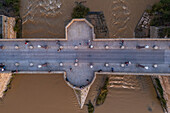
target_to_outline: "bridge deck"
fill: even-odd
[[[111,72],[112,66],[116,72],[126,72],[137,73],[135,72],[144,73],[170,73],[170,67],[169,69],[170,59],[170,53],[169,49],[170,42],[160,41],[159,43],[156,41],[147,41],[149,42],[143,41],[138,42],[136,41],[129,41],[125,42],[126,49],[123,50],[119,49],[120,41],[108,42],[92,42],[94,46],[94,49],[90,49],[86,43],[87,42],[82,42],[78,49],[74,48],[75,43],[79,45],[78,41],[59,42],[61,43],[59,44],[64,46],[64,49],[59,52],[56,51],[60,46],[53,41],[32,41],[26,46],[24,41],[12,41],[8,42],[2,41],[4,42],[0,42],[0,45],[4,45],[6,49],[0,50],[0,63],[5,63],[7,71],[17,70],[24,71],[66,71],[68,79],[71,83],[77,86],[87,85],[88,83],[87,78],[90,82],[94,76],[94,72],[102,69],[102,71]],[[135,49],[137,44],[143,45],[148,44],[151,48],[153,45],[157,45],[162,49],[154,50],[152,48],[146,49]],[[133,63],[130,65],[123,68],[119,66],[126,61],[130,61]],[[139,63],[148,66],[149,68],[148,70],[141,68],[135,66]],[[49,49],[38,48],[37,45],[48,45]],[[38,65],[46,63],[46,62],[50,63],[46,67],[38,68]],[[79,66],[75,67],[74,64],[76,58],[80,59],[79,60]],[[111,49],[107,50],[104,47],[105,44],[109,45]],[[158,64],[158,68],[153,68],[152,65],[154,64]],[[13,47],[17,44],[20,48],[17,50]],[[90,69],[90,63],[94,64],[94,68]],[[60,67],[58,63],[63,62],[64,66]],[[34,49],[29,49],[29,45],[32,45],[34,46]],[[21,65],[17,67],[14,65],[17,62]],[[109,63],[109,67],[104,66],[105,63]],[[34,63],[34,66],[30,67],[29,64]]]
[[[107,72],[111,72],[111,69],[114,68],[114,71],[118,72],[141,73],[170,73],[169,65],[170,63],[170,57],[169,59],[170,53],[169,47],[170,45],[170,41],[148,41],[144,40],[138,41],[125,41],[124,43],[125,49],[123,50],[120,49],[120,41],[91,41],[95,38],[93,26],[87,21],[84,19],[76,19],[66,26],[66,37],[67,41],[59,42],[43,40],[43,41],[33,40],[26,46],[24,40],[6,41],[0,41],[0,45],[4,45],[6,49],[0,49],[0,63],[4,63],[6,66],[6,71],[20,70],[21,71],[67,71],[67,79],[72,85],[79,86],[86,85],[90,83],[93,79],[95,71],[101,70]],[[147,45],[151,47],[148,49],[136,49],[136,45]],[[132,64],[123,68],[119,65],[126,62],[131,60]],[[136,64],[141,64],[150,68],[147,70],[143,68],[136,67]],[[43,45],[48,45],[49,49],[38,48],[37,45],[45,46]],[[79,61],[79,64],[76,68],[74,65],[76,57]],[[37,65],[43,65],[41,64],[48,63],[48,65],[39,69]],[[160,48],[157,50],[153,50],[153,46],[157,45]],[[153,64],[158,64],[158,68],[152,68]],[[57,52],[60,46],[65,47],[59,52]],[[93,49],[89,49],[89,45],[93,45],[94,47]],[[19,49],[15,50],[15,46],[18,45]],[[33,49],[29,49],[30,45],[34,47]],[[62,62],[64,65],[61,67],[59,64]],[[109,65],[107,68],[105,65],[107,62]],[[90,68],[91,63],[95,67]],[[14,64],[18,63],[21,65],[17,66]],[[30,66],[30,62],[34,64],[33,66]],[[106,46],[110,48],[106,50]],[[75,45],[77,48],[79,49],[75,49]]]

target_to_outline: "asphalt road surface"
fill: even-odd
[[[51,65],[51,70],[65,70],[67,71],[70,66],[74,66],[74,64],[76,57],[79,61],[78,64],[88,64],[86,65],[92,64],[96,65],[96,68],[94,67],[93,71],[97,71],[99,68],[105,70],[105,68],[104,64],[107,63],[111,64],[115,67],[116,71],[121,72],[144,72],[147,70],[139,69],[137,70],[138,67],[134,66],[137,64],[147,65],[152,67],[153,64],[158,64],[159,66],[156,70],[154,69],[150,69],[149,72],[168,72],[169,74],[170,70],[169,66],[170,64],[170,52],[169,48],[169,44],[167,41],[163,41],[158,43],[157,41],[129,41],[125,42],[125,49],[119,49],[120,41],[106,42],[108,41],[102,42],[93,42],[93,44],[95,48],[94,49],[90,49],[86,44],[82,45],[77,49],[74,48],[74,40],[72,43],[71,41],[67,42],[59,42],[65,47],[59,52],[57,51],[59,47],[59,45],[54,41],[32,41],[27,45],[26,46],[24,41],[6,41],[4,42],[0,42],[0,45],[4,45],[5,49],[0,49],[0,63],[4,63],[6,66],[7,71],[15,70],[16,68],[22,70],[27,71],[31,71],[42,70],[37,68],[37,65],[39,65],[47,62],[52,64]],[[156,44],[162,49],[154,50],[153,48],[145,49],[136,49],[136,45],[140,45],[138,44],[143,45],[148,45],[151,47]],[[121,64],[126,62],[129,61],[134,65],[133,67],[124,69],[120,67],[120,63]],[[40,45],[48,45],[49,49],[38,48],[37,46]],[[60,62],[64,63],[65,65],[66,66],[62,68],[58,66]],[[29,62],[35,63],[34,67],[30,68]],[[110,49],[105,49],[104,46],[105,44],[109,45]],[[14,65],[17,61],[20,65],[20,67],[17,67]],[[15,49],[15,45],[19,45],[19,49]],[[34,48],[32,49],[28,48],[31,44]],[[50,70],[48,69],[42,68],[43,72],[44,71]],[[86,70],[84,69],[88,67],[83,67],[79,69]],[[106,71],[108,71],[107,68]]]
[[[94,49],[82,50],[61,50],[60,52],[56,52],[58,51],[54,49],[52,50],[10,50],[12,51],[6,50],[1,50],[0,56],[0,60],[1,62],[8,61],[21,61],[32,60],[48,62],[50,60],[52,60],[56,62],[66,62],[70,63],[74,62],[76,58],[79,60],[79,63],[116,63],[130,61],[134,63],[149,64],[159,64],[170,63],[170,58],[167,57],[166,61],[165,62],[165,57],[168,56],[170,56],[170,53],[165,51],[166,50],[137,50],[139,49],[133,50],[98,50]]]

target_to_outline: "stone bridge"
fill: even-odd
[[[82,108],[91,85],[94,81],[97,74],[104,74],[127,75],[155,75],[170,76],[170,52],[169,48],[170,44],[170,40],[166,39],[102,39],[96,39],[93,26],[85,19],[73,19],[66,27],[66,35],[65,39],[0,39],[0,63],[5,64],[5,71],[2,73],[11,73],[9,72],[18,73],[64,73],[64,78],[67,84],[74,89],[80,104]]]

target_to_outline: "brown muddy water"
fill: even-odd
[[[65,37],[65,26],[71,18],[71,14],[74,6],[75,6],[75,1],[83,1],[81,0],[21,0],[21,16],[23,20],[23,38],[41,38],[45,37],[56,38],[61,38]],[[103,11],[109,31],[109,37],[133,37],[133,33],[136,26],[142,14],[147,7],[150,6],[159,1],[160,0],[86,0],[87,2],[83,4],[85,5],[91,9],[91,11]]]
[[[63,79],[63,75],[57,75],[51,74],[47,75],[44,74],[40,75],[16,75],[12,83],[12,87],[7,93],[3,100],[0,101],[0,113],[87,113],[87,105],[80,111],[77,100],[72,89],[68,86],[66,84]],[[150,78],[149,77],[135,76],[110,76],[109,88],[109,92],[106,100],[104,104],[100,106],[95,107],[95,113],[163,113],[162,109],[158,100],[157,100],[155,91]],[[103,77],[108,75],[100,76],[102,75],[97,75],[97,78],[90,90],[89,94],[87,98],[86,103],[90,100],[94,103],[95,101],[96,95],[100,86],[103,81]]]

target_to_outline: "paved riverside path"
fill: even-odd
[[[98,42],[92,42],[94,46],[94,49],[90,49],[87,44],[82,42],[81,46],[77,41],[61,42],[58,44],[56,44],[56,41],[32,41],[26,46],[24,41],[0,41],[0,46],[4,45],[5,49],[0,49],[0,63],[4,63],[6,66],[6,71],[11,71],[15,70],[26,71],[66,71],[68,80],[74,85],[78,86],[87,85],[88,83],[87,79],[90,81],[92,81],[95,72],[101,69],[104,72],[110,72],[113,67],[115,72],[146,73],[170,73],[170,52],[169,48],[170,42],[165,41],[161,41],[158,43],[155,41],[125,41],[125,49],[121,50],[119,46],[120,41]],[[140,45],[148,45],[151,47],[148,49],[136,49],[136,45]],[[131,60],[132,64],[123,68],[119,65],[125,62]],[[136,66],[136,64],[141,64],[150,68],[147,70]],[[49,49],[38,48],[37,45],[48,45]],[[61,45],[65,48],[59,52],[57,52],[59,45]],[[79,61],[79,65],[76,67],[74,64],[76,57]],[[45,63],[49,64],[45,67],[39,68],[37,66]],[[152,48],[154,45],[158,45],[160,49],[156,50]],[[105,49],[104,47],[106,44],[109,45],[110,49]],[[158,64],[158,68],[153,68],[153,64]],[[19,50],[14,48],[15,44],[19,46]],[[107,63],[110,65],[108,67],[104,67],[105,63]],[[20,64],[17,68],[15,65],[16,62]],[[94,67],[91,69],[89,64],[93,64]],[[31,44],[34,48],[32,49],[28,48]],[[64,64],[62,67],[58,64],[61,62]],[[78,45],[78,49],[73,48],[76,45]],[[30,62],[34,64],[34,66],[30,66]]]

